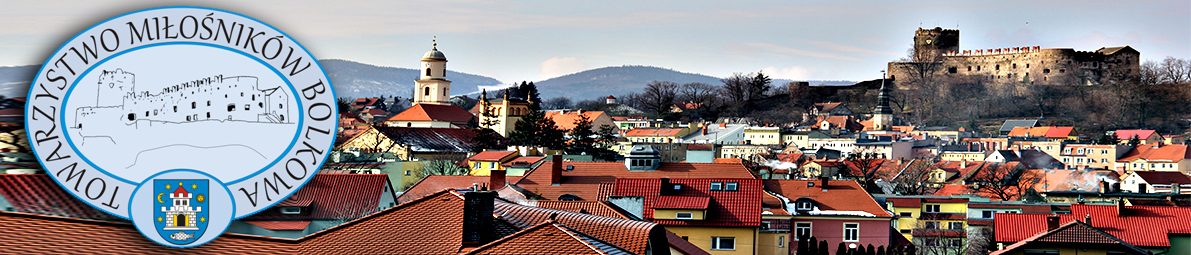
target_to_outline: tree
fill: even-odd
[[[827,255],[829,254],[829,250],[827,241],[825,240],[821,240],[820,242],[819,240],[818,253],[816,254],[821,255]]]
[[[933,160],[917,159],[912,161],[899,173],[891,178],[894,186],[894,193],[901,195],[927,195],[932,194],[938,189],[927,183],[929,175],[934,169],[934,164]]]
[[[648,111],[660,116],[668,112],[674,104],[677,97],[678,84],[667,81],[656,81],[656,80],[647,84],[641,96],[641,102],[643,106],[643,110]]]
[[[813,236],[812,235],[807,243],[808,246],[807,251],[808,252],[804,254],[815,255],[820,253],[819,251],[820,247],[819,246],[819,242],[816,237]]]
[[[474,130],[476,134],[470,141],[474,144],[473,151],[480,152],[486,149],[499,149],[504,139],[500,134],[495,131],[492,127],[499,125],[500,121],[499,117],[491,106],[483,103],[481,113],[481,121],[475,126]]]
[[[722,85],[720,89],[720,93],[724,98],[729,108],[730,113],[740,116],[744,114],[748,111],[748,103],[751,87],[751,77],[741,73],[734,73],[733,75],[723,79],[721,79]]]
[[[346,98],[341,97],[336,100],[337,105],[338,113],[347,113],[351,111],[352,109],[352,105],[350,101]]]
[[[1024,191],[1032,186],[1038,181],[1040,176],[1034,171],[1022,170],[1015,164],[995,164],[984,169],[988,170],[978,170],[969,180],[971,184],[968,189],[973,193],[978,193],[990,195],[995,199],[999,199],[1003,201],[1015,201],[1020,199]]]
[[[518,93],[517,96],[526,100],[534,100],[540,102],[541,98],[537,88],[536,87],[533,82],[528,82],[523,81],[517,88]],[[533,109],[538,111],[540,109]],[[536,106],[530,106],[533,107],[538,107]]]
[[[453,158],[451,159],[445,159],[424,161],[423,166],[423,170],[420,177],[424,178],[431,175],[466,175],[469,173],[468,169],[460,167],[456,164],[463,159],[457,158]]]
[[[878,154],[869,149],[864,149],[857,146],[852,152],[847,155],[845,162],[851,163],[850,167],[855,167],[852,177],[859,179],[866,190],[872,192],[880,190],[875,184],[875,179],[884,179],[878,176],[881,166],[885,161],[883,154]]]
[[[560,97],[551,98],[551,99],[544,101],[544,105],[549,109],[568,109],[572,107],[572,103],[569,98],[560,96]]]
[[[796,254],[799,255],[811,254],[808,243],[809,239],[807,235],[803,235],[798,237],[798,241]]]
[[[845,242],[840,242],[836,250],[836,255],[844,255],[848,254],[848,250],[844,243]]]
[[[515,129],[509,136],[511,145],[542,147],[553,149],[557,149],[564,148],[564,139],[565,131],[559,129],[553,120],[545,117],[544,111],[536,110],[531,110],[515,124]],[[535,108],[536,103],[531,103],[531,109]]]

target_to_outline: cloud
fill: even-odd
[[[761,71],[772,78],[778,79],[801,80],[810,80],[823,75],[823,73],[820,69],[814,68],[809,68],[801,66],[797,66],[786,68],[779,68],[771,66],[762,69]]]
[[[539,80],[543,80],[583,71],[588,69],[587,61],[572,57],[553,57],[541,63],[541,72],[538,78]]]

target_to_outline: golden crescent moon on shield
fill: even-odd
[[[165,194],[166,193],[159,193],[156,198],[159,203],[165,203],[165,202],[161,200],[161,196]]]

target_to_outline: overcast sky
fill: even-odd
[[[764,71],[776,78],[803,80],[863,80],[879,78],[887,62],[905,56],[915,29],[939,27],[961,30],[960,49],[979,49],[1037,45],[1046,48],[1071,48],[1088,51],[1108,46],[1130,45],[1142,53],[1142,60],[1158,60],[1168,56],[1191,59],[1191,1],[754,1],[577,1],[357,1],[341,0],[293,1],[4,1],[0,8],[0,66],[40,64],[66,40],[93,24],[124,13],[152,7],[183,5],[212,7],[243,14],[271,24],[300,42],[319,59],[344,59],[376,65],[412,68],[431,46],[431,36],[438,36],[439,48],[449,59],[448,69],[494,77],[506,83],[524,80],[536,81],[598,67],[628,65],[646,65],[722,77],[738,72]]]

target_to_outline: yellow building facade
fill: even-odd
[[[744,254],[759,254],[757,248],[759,234],[756,228],[707,227],[695,226],[666,226],[666,229],[713,255]],[[726,240],[731,240],[731,247],[724,247],[727,242]]]

